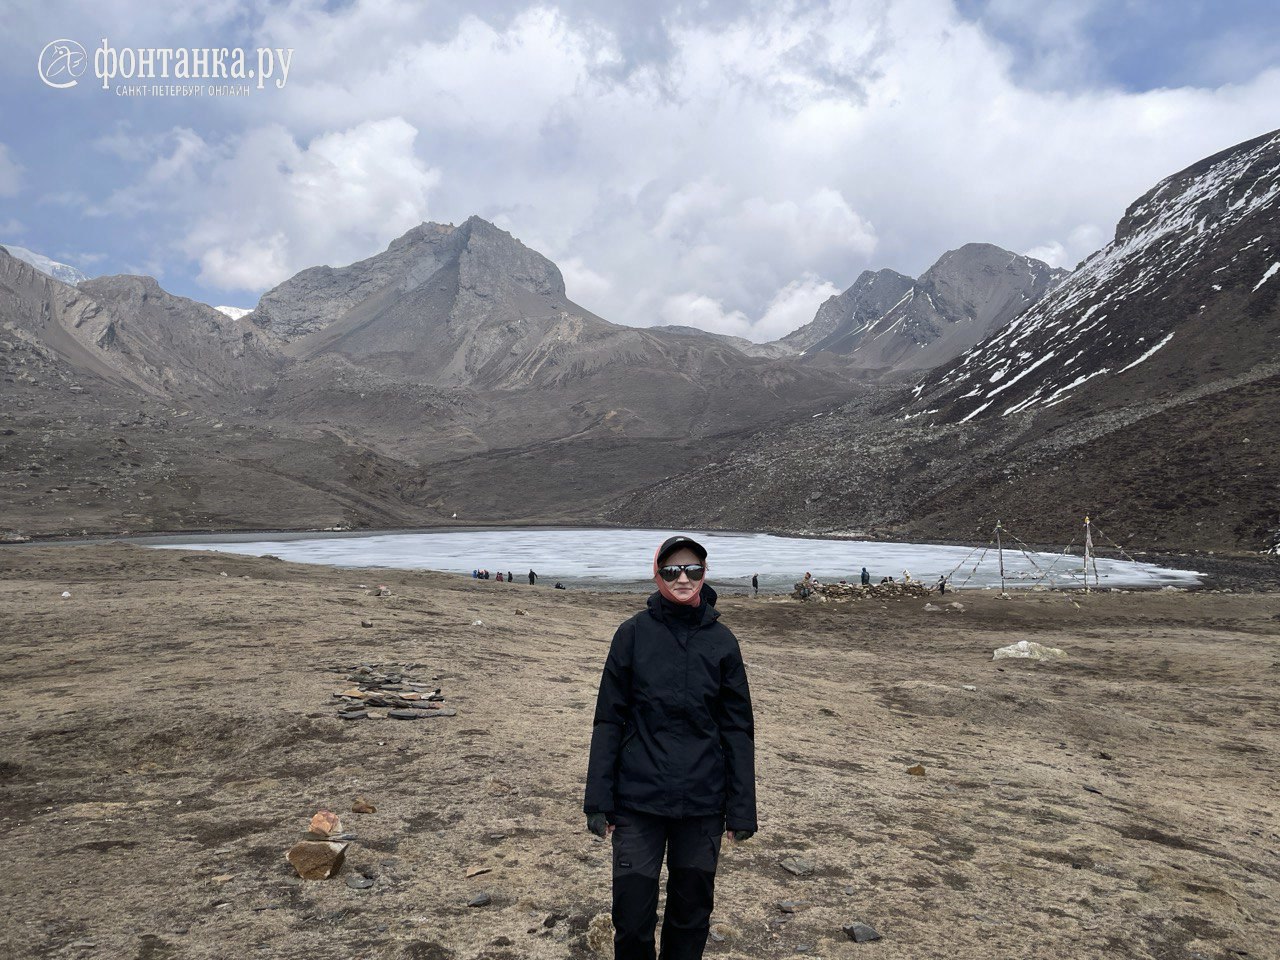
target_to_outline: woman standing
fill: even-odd
[[[668,538],[655,553],[652,573],[657,586],[644,609],[623,623],[615,633],[603,673],[595,713],[584,805],[589,831],[613,841],[613,913],[616,960],[654,960],[659,875],[665,854],[668,868],[667,899],[660,956],[665,960],[700,959],[708,935],[721,837],[726,828],[734,842],[745,841],[757,830],[754,767],[754,727],[748,684],[739,645],[732,632],[718,620],[715,591],[705,582],[707,550],[689,537]]]

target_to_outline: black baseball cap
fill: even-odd
[[[671,554],[682,548],[687,548],[697,555],[700,561],[705,562],[708,554],[706,548],[691,538],[681,535],[668,538],[659,548],[656,558],[657,565],[662,565],[665,559]]]

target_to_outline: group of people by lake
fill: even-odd
[[[515,577],[511,571],[507,571],[505,574],[501,571],[496,572],[496,576],[486,569],[478,568],[472,571],[472,578],[485,580],[496,579],[496,582],[506,582],[515,583]],[[537,575],[535,571],[530,569],[527,576],[529,585],[536,585]]]
[[[500,570],[495,574],[485,568],[475,568],[472,572],[473,579],[489,580],[493,578],[497,582],[515,583],[515,575],[509,570],[504,573]],[[873,579],[865,566],[861,568],[859,580],[862,586],[870,586]],[[750,582],[751,596],[759,596],[759,573],[753,573]],[[933,588],[941,595],[946,594],[947,578],[941,574]],[[821,585],[810,572],[805,572],[803,583],[809,587]],[[538,574],[531,568],[527,575],[529,585],[536,585]],[[910,571],[903,569],[901,582],[909,584],[913,582]],[[894,576],[890,575],[880,578],[880,585],[896,583]],[[566,589],[562,583],[556,582],[555,589]],[[840,579],[839,584],[847,584],[846,580]]]
[[[492,579],[500,583],[514,583],[516,579],[514,573],[508,570],[505,574],[500,570],[495,574],[484,568],[477,568],[472,571],[472,579],[488,580]],[[532,586],[537,584],[538,574],[531,568],[527,573],[528,584]],[[554,584],[554,589],[565,590],[565,585],[558,581]]]

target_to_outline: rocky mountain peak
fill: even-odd
[[[1045,295],[1067,272],[987,243],[970,243],[946,253],[916,280],[891,270],[865,271],[849,289],[823,303],[813,321],[779,341],[809,353],[824,351],[837,355],[854,368],[892,373],[925,369],[950,360],[997,329]]]
[[[1016,314],[1040,298],[1067,275],[1069,271],[1052,268],[1039,260],[1016,254],[989,243],[970,243],[946,253],[920,277],[920,284],[936,301],[949,305],[956,316],[965,316],[986,327],[1011,318],[1010,309]]]
[[[459,255],[460,277],[463,288],[475,290],[486,284],[517,284],[532,293],[563,299],[565,292],[563,277],[554,263],[539,253],[527,247],[509,233],[477,216],[472,216],[457,231],[465,237]]]
[[[825,349],[857,334],[881,318],[912,288],[914,280],[889,268],[876,271],[863,271],[851,286],[840,294],[828,298],[820,307],[811,322],[786,335],[778,342],[802,352]]]
[[[392,241],[384,252],[343,267],[319,266],[306,269],[264,294],[250,319],[287,343],[326,330],[358,309],[380,309],[437,279],[481,298],[491,296],[496,288],[515,285],[535,294],[564,298],[564,282],[556,265],[493,224],[475,215],[459,225],[423,222]]]

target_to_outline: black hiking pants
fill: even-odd
[[[703,956],[713,905],[715,875],[724,827],[723,815],[671,819],[632,811],[619,811],[614,814],[613,853],[613,920],[615,928],[615,960],[698,960]],[[660,869],[665,855],[668,869],[667,895],[660,954],[655,955],[655,932]]]

